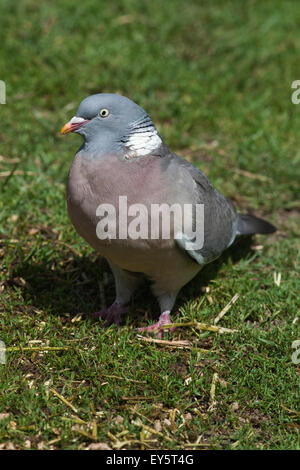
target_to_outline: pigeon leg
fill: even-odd
[[[160,288],[158,284],[153,284],[153,291],[155,296],[156,296],[159,303],[160,307],[161,314],[158,321],[154,324],[147,327],[142,327],[137,330],[143,332],[157,333],[158,338],[161,339],[164,333],[168,331],[174,332],[175,328],[166,329],[161,327],[172,323],[169,316],[170,312],[174,305],[177,295],[177,291],[168,292],[165,290]]]
[[[147,327],[144,327],[138,328],[138,331],[143,332],[157,333],[158,338],[161,339],[163,335],[164,332],[168,331],[168,329],[162,327],[165,325],[171,324],[172,322],[169,315],[171,311],[164,311],[160,316],[158,321],[154,324]],[[170,328],[169,331],[173,332],[176,328]]]
[[[121,314],[129,312],[128,311],[128,307],[120,305],[116,300],[111,306],[106,309],[101,310],[101,311],[90,314],[89,315],[91,318],[96,319],[101,318],[106,321],[105,322],[104,326],[108,326],[114,323],[118,326],[120,325]]]
[[[128,312],[127,304],[129,303],[130,299],[140,280],[140,277],[133,273],[126,271],[122,269],[110,262],[110,266],[114,276],[116,288],[116,298],[113,304],[109,307],[98,312],[93,313],[88,315],[92,318],[96,319],[101,318],[105,320],[104,326],[108,326],[114,323],[119,327],[121,316],[121,314]]]

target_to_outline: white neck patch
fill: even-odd
[[[144,132],[139,131],[130,135],[127,142],[124,144],[128,151],[128,157],[136,157],[149,154],[162,144],[162,140],[159,136],[157,131],[153,126],[153,130],[149,131],[149,129]]]

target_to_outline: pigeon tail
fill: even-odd
[[[275,226],[268,222],[255,216],[248,214],[238,214],[238,221],[237,230],[238,234],[242,235],[261,234],[270,234],[276,232],[277,228]]]

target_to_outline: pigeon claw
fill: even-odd
[[[111,306],[106,309],[101,310],[101,311],[90,314],[89,315],[91,318],[96,319],[102,318],[104,321],[104,326],[107,327],[111,325],[113,323],[117,325],[118,326],[120,325],[121,315],[128,312],[128,307],[122,306],[116,302],[114,302]]]
[[[164,325],[168,325],[172,323],[169,316],[169,311],[166,311],[161,314],[158,321],[154,324],[146,327],[137,328],[139,332],[147,332],[157,334],[159,340],[160,339],[164,336],[162,335],[168,331],[174,332],[175,328],[165,329],[167,328],[162,328]]]

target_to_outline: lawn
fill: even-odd
[[[299,78],[300,32],[300,7],[297,1],[189,1],[169,0],[100,2],[95,0],[43,2],[2,0],[0,8],[0,79],[6,82],[6,104],[0,104],[1,127],[0,132],[0,340],[6,344],[6,364],[0,364],[0,448],[33,449],[299,449],[299,364],[292,363],[292,343],[299,338],[299,257],[300,105],[291,104],[291,83]],[[82,140],[76,136],[61,137],[58,130],[75,114],[80,100],[95,92],[122,93],[146,108],[169,147],[199,167],[219,190],[235,203],[239,210],[267,218],[279,228],[273,236],[243,239],[210,265],[180,292],[172,318],[174,322],[187,323],[165,338],[174,344],[149,342],[150,336],[139,337],[135,329],[158,317],[159,307],[145,284],[134,297],[123,325],[106,329],[83,316],[114,300],[114,283],[108,266],[75,232],[66,214],[65,185],[69,165]],[[217,325],[228,330],[205,330],[237,293],[238,297]]]

